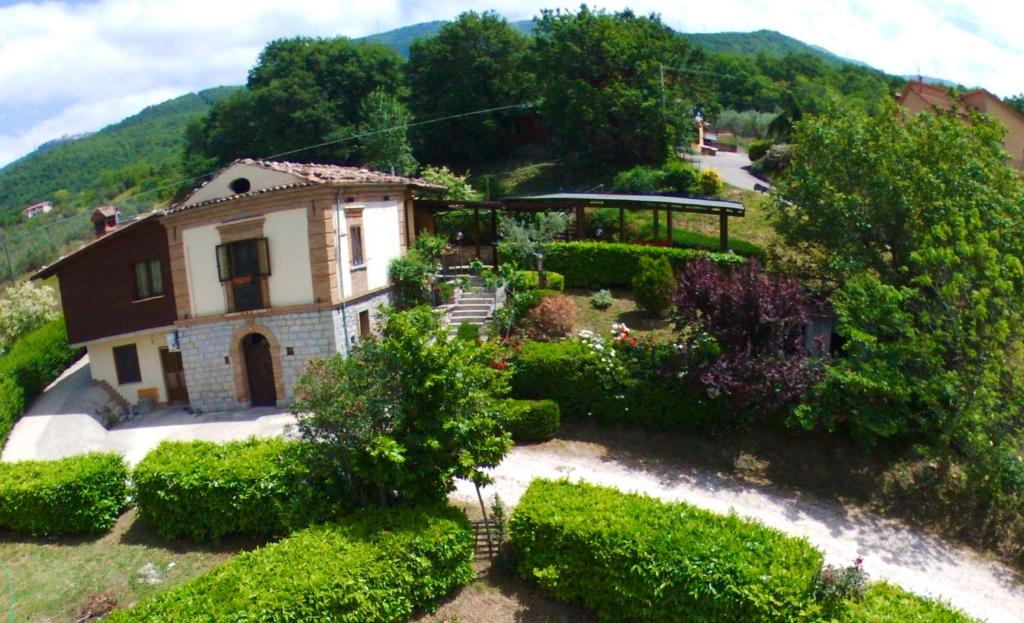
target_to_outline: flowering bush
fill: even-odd
[[[807,322],[809,302],[795,278],[767,274],[755,259],[746,264],[724,272],[708,261],[692,262],[681,271],[679,288],[675,298],[679,336],[684,348],[708,352],[707,336],[713,339],[717,354],[691,369],[688,374],[701,383],[710,397],[724,397],[734,409],[742,411],[756,404],[759,411],[771,411],[790,407],[798,402],[821,376],[820,367],[810,358],[804,343],[804,326]]]
[[[56,296],[52,288],[45,286],[37,286],[27,281],[10,287],[0,299],[0,355],[5,354],[19,337],[40,327],[56,317],[58,313]]]
[[[868,585],[868,575],[863,568],[863,559],[859,556],[852,565],[844,567],[838,567],[830,565],[823,566],[814,583],[814,594],[817,599],[834,603],[850,599],[860,599],[864,594]]]
[[[541,337],[563,337],[568,335],[572,332],[576,318],[577,312],[575,305],[572,299],[566,296],[555,296],[542,299],[534,308],[530,310],[529,315],[534,333]]]

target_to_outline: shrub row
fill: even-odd
[[[17,532],[40,536],[55,536],[71,534],[96,534],[108,531],[126,506],[127,494],[128,468],[121,456],[111,453],[92,453],[51,461],[27,461],[11,463],[0,463],[0,527]]]
[[[636,272],[640,257],[667,257],[674,270],[678,270],[688,262],[698,258],[709,258],[720,264],[731,264],[745,261],[743,257],[732,254],[710,253],[698,250],[619,243],[597,242],[566,242],[548,244],[545,260],[545,267],[563,275],[565,287],[605,288],[610,287],[629,287]],[[510,253],[499,244],[500,261],[514,260]]]
[[[593,610],[601,621],[638,622],[686,621],[694,623],[728,621],[829,621],[845,623],[890,623],[916,621],[923,623],[971,623],[971,618],[939,602],[922,598],[882,582],[870,585],[864,595],[852,601],[824,602],[815,599],[814,585],[822,566],[823,555],[806,541],[734,516],[717,515],[682,503],[665,503],[651,498],[582,483],[574,485],[566,481],[535,480],[521,499],[509,523],[510,537],[521,574],[564,601],[579,602]]]
[[[547,279],[547,286],[543,290],[550,291],[556,291],[560,292],[564,291],[565,281],[563,274],[546,269]],[[539,272],[531,270],[518,271],[523,276],[525,286],[530,289],[536,289],[540,288]]]
[[[514,441],[521,443],[545,441],[555,437],[560,427],[561,419],[559,405],[551,400],[523,400],[509,399],[502,401],[500,406],[502,426],[511,434]]]
[[[473,538],[463,512],[450,508],[427,511],[398,508],[361,512],[342,522],[305,529],[269,546],[244,554],[201,577],[128,610],[114,613],[108,620],[112,623],[184,621],[331,621],[343,623],[379,623],[405,621],[418,609],[431,608],[442,596],[475,577],[472,567]]]
[[[186,536],[198,541],[208,541],[235,534],[266,536],[279,535],[327,516],[347,501],[343,485],[312,473],[302,455],[303,443],[278,439],[253,439],[219,444],[205,441],[163,442],[140,462],[133,474],[136,501],[141,517],[162,535],[169,538]]]
[[[0,358],[0,448],[4,445],[11,430],[27,405],[51,382],[58,377],[78,355],[80,351],[69,346],[63,317],[59,317],[39,328],[26,334],[18,340],[7,354]]]
[[[684,504],[668,504],[650,498],[586,484],[534,480],[518,505],[510,521],[510,535],[522,576],[533,579],[560,600],[581,603],[593,610],[601,621],[779,622],[812,620],[822,610],[813,597],[813,584],[822,565],[823,555],[804,540],[791,538],[776,530],[732,516],[721,516]]]
[[[557,403],[564,418],[581,419],[593,418],[603,423],[629,424],[660,430],[706,431],[727,420],[722,417],[725,406],[719,401],[710,400],[703,392],[688,390],[674,378],[626,377],[614,385],[609,384],[600,369],[600,364],[585,345],[575,340],[524,343],[513,361],[511,382],[512,398],[538,400],[549,399]]]

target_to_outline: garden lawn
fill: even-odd
[[[574,332],[588,329],[603,337],[609,337],[612,324],[623,323],[627,325],[633,334],[640,336],[646,335],[669,340],[673,334],[671,322],[661,321],[653,328],[646,326],[644,315],[637,308],[631,290],[612,289],[614,301],[608,309],[600,310],[593,307],[590,303],[590,297],[596,291],[584,289],[567,289],[564,294],[570,297],[576,306],[578,315],[575,323]]]
[[[136,510],[131,510],[120,518],[110,533],[98,538],[82,538],[38,539],[0,532],[0,559],[9,571],[14,593],[12,601],[6,578],[0,585],[0,615],[7,616],[13,606],[15,621],[24,622],[74,621],[80,617],[90,598],[109,590],[116,599],[118,607],[126,607],[142,599],[171,588],[208,571],[241,551],[255,547],[259,542],[249,539],[230,539],[213,546],[200,546],[189,542],[164,540],[137,518]]]

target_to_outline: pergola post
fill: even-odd
[[[474,217],[475,239],[475,252],[477,260],[481,260],[481,233],[480,212],[479,207],[474,207]]]
[[[586,222],[585,207],[581,205],[577,205],[575,209],[576,219],[576,228],[577,240],[584,240],[586,233]]]
[[[619,242],[626,242],[625,220],[624,215],[625,210],[621,205],[619,208]]]
[[[673,211],[671,207],[668,207],[666,211],[666,219],[667,239],[669,246],[672,246],[673,240]]]
[[[729,249],[728,236],[729,238],[728,229],[728,214],[723,210],[719,213],[720,225],[720,252],[727,253]]]
[[[659,224],[658,209],[654,207],[652,211],[653,219],[653,232],[652,241],[656,243],[659,239]]]

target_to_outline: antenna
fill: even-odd
[[[923,78],[921,74],[920,65],[918,62],[917,67],[917,76],[918,82],[922,82],[923,84]]]

